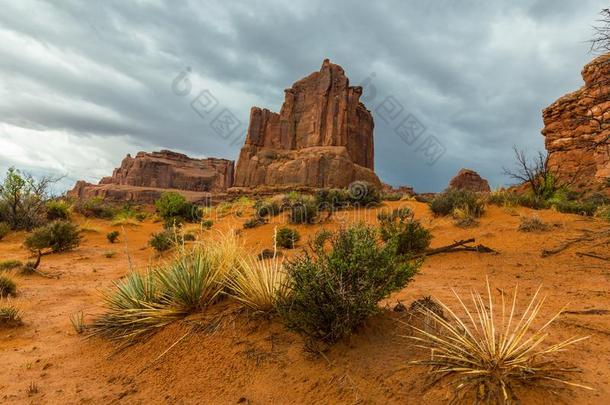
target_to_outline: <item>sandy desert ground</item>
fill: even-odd
[[[110,222],[75,217],[76,222],[88,229],[83,244],[73,252],[43,256],[41,271],[60,275],[57,279],[35,275],[18,278],[19,296],[14,300],[23,311],[24,327],[0,330],[0,403],[133,403],[276,404],[305,403],[328,404],[446,403],[448,391],[445,387],[426,387],[427,371],[408,362],[426,355],[403,336],[409,333],[404,312],[392,311],[398,301],[408,306],[413,300],[431,295],[453,305],[451,288],[465,293],[471,289],[483,290],[487,276],[495,292],[509,291],[518,284],[520,304],[525,304],[540,284],[548,298],[542,315],[551,316],[566,304],[571,312],[562,314],[550,330],[550,342],[574,336],[591,336],[559,358],[567,364],[581,367],[583,372],[574,376],[574,381],[592,386],[593,391],[577,389],[560,393],[560,400],[573,404],[610,404],[610,262],[593,257],[576,255],[579,251],[608,257],[608,239],[579,243],[558,254],[543,258],[540,253],[584,232],[610,228],[608,222],[550,211],[489,207],[479,226],[468,230],[456,227],[450,220],[432,217],[425,203],[405,201],[385,203],[383,208],[410,207],[434,235],[432,248],[469,237],[497,250],[499,254],[463,252],[430,256],[412,283],[386,300],[384,309],[349,341],[332,346],[322,357],[305,352],[301,337],[285,330],[277,320],[252,316],[227,299],[202,313],[171,325],[149,340],[119,352],[108,342],[75,333],[69,316],[83,310],[87,322],[101,311],[100,292],[129,271],[127,250],[136,269],[171,258],[171,252],[160,258],[147,244],[150,234],[161,229],[161,224],[148,221],[122,230],[122,242],[110,246],[104,235],[113,228]],[[342,211],[323,224],[297,226],[303,237],[301,245],[321,227],[332,229],[359,220],[375,223],[377,208],[364,211]],[[255,251],[271,247],[274,223],[241,232],[248,247]],[[16,233],[0,242],[0,259],[27,259],[27,252],[22,246],[24,233]],[[534,233],[517,232],[521,216],[537,216],[554,226],[548,232]],[[216,220],[211,232],[240,228],[245,219],[230,215]],[[522,396],[523,403],[558,403],[558,398],[527,391]],[[112,259],[104,256],[109,250],[117,253]],[[27,393],[33,383],[39,392]],[[298,248],[286,255],[298,254]]]

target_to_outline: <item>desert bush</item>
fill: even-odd
[[[463,209],[463,210],[467,209],[471,215],[477,218],[483,215],[484,211],[484,201],[477,196],[474,192],[468,190],[450,189],[437,195],[429,204],[430,208],[434,214],[444,216],[452,214],[456,208]]]
[[[46,213],[48,221],[63,220],[68,220],[70,216],[70,205],[67,201],[63,200],[50,200],[46,202]]]
[[[277,307],[278,311],[287,327],[304,335],[311,342],[318,340],[331,343],[349,335],[369,317],[378,310],[377,303],[389,294],[402,288],[411,280],[419,266],[419,262],[407,262],[400,260],[394,253],[396,247],[378,244],[376,229],[359,224],[339,231],[331,240],[332,248],[327,252],[321,249],[310,253],[306,253],[285,265],[287,273],[286,293],[279,297]]]
[[[55,221],[45,226],[37,229],[27,237],[24,243],[25,247],[32,251],[39,251],[50,248],[53,253],[69,251],[79,246],[82,239],[81,231],[77,225],[64,221]]]
[[[455,208],[452,214],[454,221],[455,225],[459,227],[463,228],[476,227],[479,223],[476,217],[472,214],[467,205],[463,208]]]
[[[23,324],[20,312],[18,308],[13,305],[0,305],[0,327],[9,327],[7,328],[20,326]]]
[[[201,222],[201,226],[202,228],[207,230],[211,229],[213,225],[213,221],[208,219],[203,219]]]
[[[256,311],[268,312],[274,308],[278,296],[282,294],[285,286],[285,272],[283,268],[282,261],[276,257],[267,260],[259,261],[251,257],[239,260],[239,263],[226,279],[226,284],[229,290],[228,294],[244,305]]]
[[[399,201],[403,198],[403,194],[399,193],[383,193],[381,196],[381,200],[384,201]]]
[[[175,244],[177,240],[176,233],[171,230],[167,229],[160,232],[152,234],[150,239],[148,243],[154,249],[158,252],[164,252],[171,249]]]
[[[106,235],[107,240],[112,244],[113,244],[116,242],[120,235],[120,232],[115,230],[110,232]]]
[[[315,199],[308,196],[304,196],[291,203],[289,210],[289,222],[295,224],[309,224],[314,223],[317,217],[318,213],[318,206]]]
[[[594,215],[597,208],[597,205],[593,202],[578,201],[558,199],[556,200],[551,200],[551,206],[560,212],[564,213],[568,213],[581,215],[586,216],[590,216]]]
[[[607,221],[610,221],[610,205],[605,205],[598,207],[596,211],[596,217],[600,218]]]
[[[48,187],[56,180],[46,177],[36,180],[30,175],[21,173],[20,171],[13,168],[9,168],[3,181],[0,185],[0,222],[5,222],[14,230],[30,230],[42,225],[46,222],[46,211],[45,202],[48,197]]]
[[[254,204],[254,208],[256,212],[256,216],[263,218],[270,216],[276,216],[282,212],[282,208],[279,202],[275,200],[259,200]]]
[[[111,219],[115,216],[117,211],[115,207],[108,203],[104,201],[104,199],[100,197],[94,197],[87,200],[82,200],[77,202],[74,206],[74,211],[88,218]]]
[[[166,192],[154,203],[158,214],[163,220],[166,228],[180,225],[184,222],[189,222],[193,223],[201,220],[202,213],[200,208],[189,202],[180,194],[173,192]]]
[[[17,292],[17,286],[13,279],[7,275],[0,275],[0,298],[5,298],[9,296],[15,296]]]
[[[0,261],[0,271],[5,271],[14,269],[22,266],[23,264],[21,261],[17,260],[3,260],[5,261]]]
[[[517,388],[525,386],[552,391],[558,388],[579,385],[569,382],[566,378],[567,373],[575,370],[563,367],[552,357],[583,338],[573,338],[551,345],[543,343],[548,335],[547,327],[560,315],[561,311],[541,326],[533,327],[544,301],[539,295],[540,289],[535,293],[524,312],[516,311],[517,294],[515,289],[512,304],[506,305],[503,293],[499,306],[492,298],[488,281],[487,286],[488,299],[478,293],[472,293],[473,310],[454,292],[459,303],[460,311],[456,311],[439,301],[445,316],[425,308],[420,309],[423,315],[432,319],[439,327],[426,331],[413,326],[417,333],[412,337],[419,347],[429,348],[430,354],[427,359],[412,363],[431,366],[438,382],[447,381],[455,390],[454,402],[489,403],[518,403]],[[459,316],[464,311],[464,316]]]
[[[325,229],[320,229],[322,230],[317,231],[313,238],[311,242],[313,249],[317,251],[320,250],[324,249],[324,248],[326,244],[333,236],[333,232],[329,230]]]
[[[316,192],[315,197],[316,204],[320,209],[324,208],[329,209],[340,209],[350,207],[377,206],[382,200],[381,192],[372,184],[364,181],[357,181],[350,184],[349,189],[321,189]]]
[[[277,230],[275,237],[275,241],[277,245],[282,248],[289,249],[293,249],[296,245],[296,244],[300,239],[300,235],[296,229],[286,227],[282,227]]]
[[[511,207],[518,205],[518,196],[516,193],[504,190],[495,190],[488,194],[486,202],[490,204],[498,206]]]
[[[536,217],[521,217],[521,221],[518,230],[521,232],[542,232],[548,230],[549,228],[548,224],[544,223],[540,218]]]
[[[243,224],[243,228],[246,229],[250,229],[263,225],[267,223],[267,221],[264,217],[254,216],[248,220]]]
[[[382,213],[378,214],[378,219],[380,223],[379,229],[381,238],[384,242],[393,242],[392,246],[396,249],[395,253],[400,256],[405,255],[411,255],[423,253],[429,247],[432,237],[430,231],[421,225],[421,223],[413,218],[413,214],[411,210],[407,208],[399,208],[389,213]]]
[[[9,234],[11,230],[10,226],[6,223],[4,222],[0,222],[0,241]]]

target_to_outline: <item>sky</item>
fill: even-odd
[[[255,105],[279,112],[285,88],[319,68],[326,57],[344,68],[351,84],[364,86],[362,100],[375,119],[375,171],[385,183],[414,186],[417,192],[441,191],[461,167],[477,170],[494,188],[511,183],[501,169],[513,165],[512,145],[533,153],[544,148],[542,110],[561,96],[582,86],[581,68],[594,57],[589,51],[589,39],[604,2],[595,0],[483,1],[348,0],[234,1],[109,0],[97,2],[74,0],[52,1],[0,0],[0,171],[12,166],[36,175],[64,176],[58,189],[70,188],[78,178],[93,182],[111,173],[127,153],[169,149],[193,156],[237,159],[247,128],[250,108]],[[221,119],[230,119],[230,126],[218,127]]]

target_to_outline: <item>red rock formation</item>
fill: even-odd
[[[610,190],[610,121],[610,55],[605,55],[595,59],[583,68],[582,73],[585,85],[578,90],[560,98],[543,111],[544,127],[542,133],[545,138],[545,146],[549,154],[549,165],[561,180],[580,190]]]
[[[320,70],[298,81],[289,89],[285,90],[285,100],[279,114],[256,107],[252,108],[247,136],[236,167],[235,187],[263,188],[270,187],[284,188],[293,186],[318,187],[347,187],[352,181],[365,180],[380,186],[380,182],[374,172],[373,118],[371,114],[359,100],[362,91],[361,87],[351,87],[342,67],[325,60]]]
[[[213,158],[205,159],[193,159],[179,153],[165,150],[151,153],[139,152],[134,159],[129,155],[123,160],[121,166],[114,171],[112,176],[103,178],[97,186],[79,180],[69,195],[78,198],[102,197],[109,199],[124,201],[134,201],[146,203],[154,201],[166,190],[179,191],[191,200],[198,200],[203,199],[211,193],[223,193],[232,185],[233,177],[233,161]]]
[[[490,187],[487,180],[482,178],[477,172],[470,169],[461,169],[456,176],[452,178],[449,184],[448,188],[463,189],[472,191],[477,192],[491,192]]]

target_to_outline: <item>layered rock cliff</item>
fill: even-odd
[[[561,97],[543,111],[544,127],[542,133],[545,138],[545,146],[549,155],[549,164],[553,171],[557,173],[561,181],[579,190],[610,190],[610,55],[604,55],[597,58],[583,68],[582,74],[585,84],[579,90]]]
[[[279,114],[256,106],[251,109],[249,126],[245,143],[240,153],[236,168],[234,186],[244,188],[284,188],[294,186],[318,188],[325,187],[346,187],[355,180],[365,180],[380,186],[380,182],[374,172],[373,118],[371,114],[359,100],[362,91],[361,87],[351,87],[342,67],[325,60],[319,72],[315,72],[293,84],[290,89],[285,90],[285,99]]]
[[[155,201],[165,190],[179,191],[191,200],[200,200],[210,193],[223,193],[232,185],[234,174],[234,162],[229,160],[213,158],[203,159],[194,159],[179,153],[165,150],[151,153],[139,152],[134,158],[129,155],[123,159],[120,167],[115,169],[112,176],[103,178],[97,186],[81,181],[68,194],[76,198],[101,197],[116,200],[141,202],[145,203]]]

